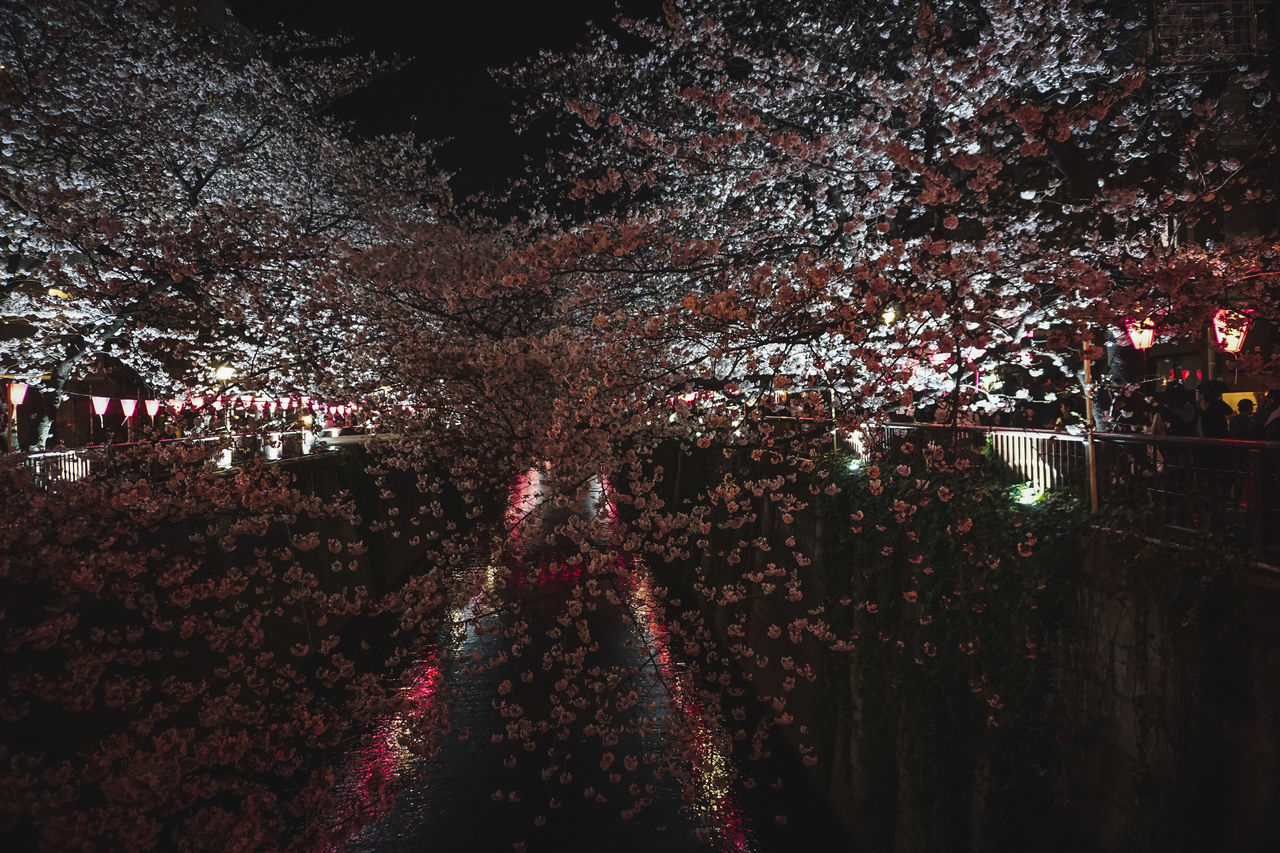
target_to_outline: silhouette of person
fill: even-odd
[[[1230,420],[1228,424],[1228,438],[1239,440],[1246,440],[1252,437],[1252,426],[1254,403],[1252,399],[1244,398],[1239,401],[1237,406],[1238,412]]]
[[[1232,414],[1230,407],[1223,401],[1220,383],[1211,380],[1203,383],[1196,389],[1196,401],[1198,413],[1198,435],[1209,438],[1228,438],[1227,418]]]

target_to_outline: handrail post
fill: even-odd
[[[1098,482],[1096,452],[1094,440],[1094,408],[1091,363],[1092,346],[1086,338],[1082,348],[1084,368],[1084,390],[1086,413],[1086,441],[1085,448],[1091,513],[1097,513],[1099,505],[1098,496]]]
[[[1256,553],[1264,553],[1268,544],[1269,501],[1273,498],[1269,493],[1267,471],[1269,460],[1265,452],[1255,447],[1247,455],[1245,487],[1249,496],[1246,510],[1251,530],[1251,544]]]

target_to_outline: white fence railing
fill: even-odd
[[[261,455],[268,461],[279,461],[311,454],[315,437],[310,432],[294,430],[244,434],[187,438],[170,439],[157,443],[161,446],[210,444],[216,448],[210,452],[209,461],[221,468],[229,468],[251,456]],[[135,445],[122,444],[30,453],[25,455],[23,464],[35,470],[37,480],[46,485],[79,480],[110,465],[114,458],[126,456]]]
[[[902,453],[908,443],[917,451],[929,442],[949,447],[961,442],[978,449],[989,445],[993,457],[1003,463],[1014,481],[1029,484],[1035,492],[1067,492],[1104,508],[1142,509],[1153,523],[1183,530],[1210,530],[1231,535],[1272,560],[1280,558],[1280,442],[1246,441],[1132,434],[1094,433],[1091,443],[1085,436],[1044,430],[890,423],[872,433],[881,452]],[[1092,479],[1089,461],[1090,444],[1094,458]]]

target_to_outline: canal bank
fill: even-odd
[[[786,693],[795,724],[780,728],[796,755],[818,757],[809,767],[814,788],[845,822],[857,847],[869,851],[1086,850],[1271,850],[1279,844],[1280,704],[1274,691],[1280,664],[1277,574],[1219,538],[1178,545],[1152,537],[1139,505],[1103,524],[1067,500],[1011,489],[998,465],[977,451],[965,472],[945,472],[914,446],[868,463],[833,456],[810,468],[796,456],[669,447],[648,471],[676,529],[680,513],[693,514],[705,535],[678,533],[664,550],[675,558],[659,573],[698,602],[718,642],[740,648],[738,666],[752,672],[751,659],[786,653],[816,673],[814,691]],[[732,591],[739,580],[769,573],[787,559],[806,594],[798,601]],[[751,689],[768,702],[777,697],[777,678],[759,672]],[[772,634],[778,625],[795,628],[783,652]],[[822,642],[812,625],[822,618],[832,630]]]

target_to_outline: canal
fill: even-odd
[[[475,559],[463,578],[439,643],[425,647],[402,678],[403,711],[382,721],[369,744],[351,758],[343,789],[348,808],[375,808],[375,821],[347,844],[348,851],[464,850],[769,851],[830,842],[844,833],[814,795],[802,767],[779,738],[770,737],[752,758],[741,734],[743,685],[725,671],[711,677],[684,655],[685,639],[666,622],[666,597],[644,562],[608,546],[623,539],[605,490],[593,483],[585,502],[566,510],[536,468],[512,485],[502,544]],[[548,533],[565,522],[588,522],[598,539],[591,555]],[[377,814],[378,791],[388,784],[403,788],[392,808]],[[728,718],[721,697],[726,690],[738,696],[736,721]]]

